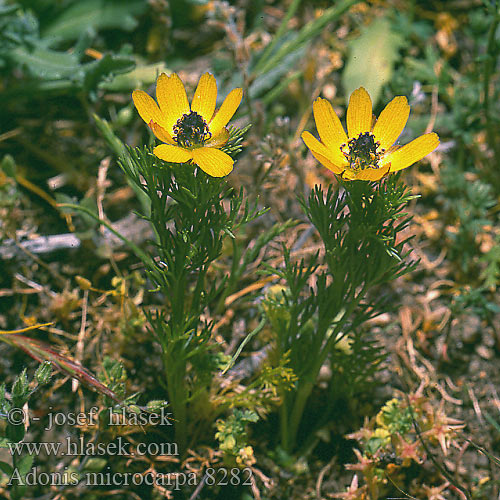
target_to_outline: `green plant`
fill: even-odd
[[[219,442],[219,449],[224,452],[225,460],[228,465],[248,466],[254,464],[255,460],[252,447],[247,445],[247,437],[246,424],[258,421],[258,415],[253,411],[234,409],[231,415],[225,419],[221,419],[216,422],[217,433],[214,435]]]
[[[278,270],[268,269],[269,273],[277,273],[286,284],[281,297],[268,299],[268,308],[273,311],[272,323],[274,330],[278,357],[290,353],[290,366],[297,378],[294,390],[284,394],[280,414],[281,446],[289,452],[295,449],[299,427],[306,405],[314,387],[321,368],[328,360],[334,373],[347,364],[356,363],[356,373],[346,372],[345,376],[352,376],[344,381],[353,391],[362,386],[374,372],[381,355],[379,348],[371,342],[363,342],[362,324],[387,309],[386,300],[375,292],[382,284],[390,282],[412,269],[413,265],[406,262],[408,253],[404,246],[408,239],[401,239],[400,234],[409,224],[410,218],[404,212],[405,205],[413,198],[405,185],[398,182],[397,176],[392,176],[379,183],[368,183],[361,181],[342,183],[336,188],[330,186],[326,193],[317,185],[307,199],[299,199],[307,217],[316,229],[324,246],[324,257],[315,256],[309,261],[293,262],[287,249],[283,247],[284,267]],[[331,381],[332,401],[338,397],[338,380],[335,375]],[[345,339],[350,339],[350,348],[339,349]],[[309,284],[314,275],[315,287]]]
[[[5,383],[0,385],[0,420],[5,420],[5,426],[2,433],[4,436],[0,438],[0,448],[11,448],[16,443],[20,443],[24,438],[26,431],[25,423],[28,419],[24,407],[34,393],[51,381],[52,366],[50,362],[44,362],[37,369],[31,382],[29,382],[25,369],[15,380],[9,394],[7,393]],[[31,469],[35,456],[30,454],[12,453],[12,465],[0,460],[0,470],[10,478],[9,483],[13,486],[9,489],[12,500],[24,498],[26,487],[24,480],[25,476]]]
[[[392,399],[386,402],[374,418],[367,423],[358,431],[346,436],[359,442],[360,449],[354,449],[357,463],[347,465],[347,469],[356,470],[361,474],[362,484],[356,479],[356,487],[351,486],[348,491],[351,496],[347,497],[347,492],[336,494],[334,498],[348,498],[362,500],[366,498],[373,500],[384,498],[392,493],[405,492],[420,498],[435,487],[429,473],[425,474],[423,469],[429,458],[431,446],[440,444],[443,454],[447,453],[450,442],[464,425],[458,420],[448,417],[441,406],[436,408],[431,399],[420,390],[408,396],[399,393]],[[445,482],[443,490],[450,491],[447,487],[452,485],[466,495],[467,491],[453,480],[444,468],[432,457],[432,461],[443,476],[437,476],[435,482],[443,483],[443,479],[447,479],[451,482]],[[412,480],[416,475],[417,481]]]

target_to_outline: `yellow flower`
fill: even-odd
[[[154,148],[153,153],[160,159],[174,163],[183,163],[191,161],[212,177],[223,177],[231,172],[234,161],[230,156],[219,149],[227,142],[229,135],[226,125],[235,113],[242,99],[242,89],[238,88],[231,91],[224,101],[219,110],[215,112],[217,93],[217,86],[214,76],[208,73],[203,74],[200,79],[190,107],[183,83],[175,72],[169,76],[163,73],[157,78],[156,97],[158,104],[144,91],[135,90],[132,95],[134,103],[141,117],[149,126],[157,138],[165,143]]]
[[[241,467],[249,467],[255,464],[256,460],[254,456],[254,451],[252,446],[247,446],[240,449],[236,458],[236,463]]]
[[[429,133],[421,136],[403,147],[393,146],[403,130],[409,117],[410,109],[406,97],[402,96],[395,97],[384,109],[377,120],[372,116],[372,102],[365,88],[361,87],[352,93],[347,110],[347,134],[328,100],[318,98],[313,104],[314,117],[321,142],[308,132],[303,132],[301,137],[315,158],[331,171],[347,180],[360,180],[377,181],[388,173],[401,170],[420,160],[435,149],[440,142],[436,133]]]

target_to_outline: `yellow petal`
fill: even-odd
[[[332,158],[335,163],[341,163],[346,160],[340,149],[340,145],[348,143],[348,139],[339,119],[329,102],[325,99],[318,98],[313,104],[313,110],[316,126],[322,142],[324,143],[331,152]]]
[[[434,132],[420,136],[408,144],[385,156],[384,159],[384,164],[390,163],[390,171],[393,172],[406,168],[420,160],[435,149],[439,144],[439,137]]]
[[[217,88],[216,81],[213,75],[206,73],[201,76],[201,77],[198,83],[191,105],[191,110],[196,112],[202,116],[204,120],[208,123],[212,118],[215,110],[217,93]]]
[[[149,126],[153,132],[156,137],[163,142],[167,143],[168,144],[175,145],[176,143],[167,131],[157,123],[155,123],[152,119],[149,123]]]
[[[406,97],[402,96],[398,96],[393,99],[384,109],[381,113],[373,129],[373,134],[375,135],[375,139],[380,142],[380,147],[386,150],[395,143],[403,130],[407,122],[409,116],[410,110]]]
[[[141,90],[134,90],[132,94],[132,98],[135,106],[139,114],[144,121],[149,124],[151,120],[157,123],[162,123],[163,117],[161,112],[156,102],[145,92]]]
[[[333,163],[327,158],[316,152],[311,150],[311,154],[324,166],[335,174],[339,175],[346,170]]]
[[[176,146],[166,144],[162,144],[154,148],[153,153],[159,158],[165,161],[173,163],[183,163],[187,162],[192,159],[192,152],[183,148]]]
[[[349,169],[347,169],[343,171],[341,176],[342,178],[342,179],[351,181],[356,179],[356,173],[353,171]]]
[[[205,143],[205,146],[219,148],[225,144],[226,144],[229,138],[229,132],[226,128],[222,128],[216,136],[212,136],[212,138]]]
[[[388,164],[377,169],[372,168],[368,168],[359,172],[354,179],[359,180],[376,181],[381,179],[385,175],[389,172],[390,165]]]
[[[158,103],[164,117],[164,123],[159,122],[166,130],[169,134],[173,135],[173,126],[179,118],[190,111],[188,100],[184,86],[178,75],[174,73],[170,76],[163,73],[158,77],[156,89],[156,95]]]
[[[217,135],[220,130],[225,127],[236,111],[240,103],[242,98],[243,92],[241,88],[237,88],[232,90],[228,95],[220,108],[212,120],[209,124],[209,128],[211,132],[214,136]]]
[[[345,157],[346,156],[335,158],[331,150],[319,141],[311,134],[307,131],[302,133],[301,137],[304,142],[309,149],[313,152],[317,153],[329,159],[333,163],[344,169],[349,163]]]
[[[372,114],[372,104],[370,96],[364,88],[360,87],[351,94],[347,112],[347,126],[349,138],[358,137],[359,133],[371,132]]]
[[[218,149],[207,147],[203,147],[192,150],[193,162],[209,175],[213,177],[222,177],[230,173],[233,168],[234,160],[229,155]]]
[[[338,165],[333,161],[329,150],[322,144],[313,136],[308,132],[306,131],[302,133],[301,137],[304,142],[311,152],[315,158],[327,168],[336,174],[340,174],[344,170],[343,165]],[[345,158],[343,163],[346,164]]]

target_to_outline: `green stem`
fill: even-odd
[[[365,284],[361,291],[354,297],[349,296],[349,298],[345,300],[349,302],[349,306],[346,310],[342,318],[337,324],[333,331],[328,340],[321,351],[317,359],[314,369],[318,374],[334,344],[338,342],[338,335],[342,329],[345,324],[347,320],[351,315],[361,300],[364,296],[368,286]]]
[[[497,6],[497,11],[491,25],[488,33],[487,56],[485,60],[484,77],[484,98],[483,105],[486,122],[486,127],[489,146],[495,151],[496,158],[500,157],[500,147],[495,137],[495,133],[497,129],[492,120],[491,117],[489,105],[489,89],[491,76],[493,68],[496,66],[496,61],[498,56],[498,52],[495,47],[497,43],[495,35],[500,21],[500,11]]]
[[[232,240],[233,253],[232,258],[231,270],[229,274],[229,277],[223,290],[216,306],[215,311],[217,314],[221,314],[224,310],[225,306],[225,301],[228,296],[234,289],[234,287],[238,279],[238,275],[237,274],[240,263],[241,254],[239,246],[235,237]]]
[[[172,310],[171,311],[171,318],[173,334],[173,338],[177,339],[184,334],[184,330],[183,326],[185,319],[184,309],[186,285],[186,281],[184,276],[179,276],[176,280],[173,286],[165,289],[164,293],[171,295],[170,301]]]
[[[280,411],[281,429],[281,441],[283,449],[288,452],[292,449],[292,438],[290,428],[290,415],[289,410],[291,405],[294,405],[293,393],[288,396],[284,393],[283,402]],[[298,334],[299,324],[300,324],[297,311],[297,307],[294,306],[290,312],[290,317],[288,330],[286,333],[288,339],[296,339]],[[281,359],[285,352],[292,349],[293,343],[294,342],[282,344],[282,342],[278,342],[279,350],[279,359]],[[300,380],[298,384],[300,387]]]
[[[205,289],[206,280],[206,276],[209,266],[205,265],[200,268],[197,278],[196,285],[192,294],[192,300],[191,304],[190,309],[194,314],[199,314],[199,310],[203,310],[203,306],[200,307],[201,302],[203,293]]]
[[[164,371],[166,375],[168,393],[173,414],[175,421],[174,427],[175,431],[175,442],[181,451],[181,455],[185,455],[187,440],[187,413],[186,404],[187,398],[185,386],[185,365],[182,366],[183,363],[176,362],[171,356],[165,353],[163,357]]]
[[[289,426],[287,426],[287,438],[284,444],[286,451],[290,452],[295,445],[300,422],[301,422],[305,406],[312,391],[320,370],[333,346],[337,341],[337,337],[346,322],[365,294],[368,285],[365,285],[355,298],[347,298],[346,301],[350,304],[346,310],[334,329],[325,345],[317,357],[310,371],[303,378],[299,383],[299,387],[294,401],[292,410],[290,415]]]
[[[300,4],[301,0],[293,0],[285,16],[273,38],[271,42],[266,48],[263,53],[256,65],[254,69],[254,74],[256,74],[266,62],[269,57],[273,51],[280,38],[283,36],[287,29],[288,24],[290,20],[293,16],[298,8]]]
[[[289,416],[288,409],[289,407],[286,393],[283,396],[283,402],[280,408],[280,419],[281,441],[282,447],[285,451],[289,449],[289,433],[288,420]]]
[[[311,373],[308,377],[303,379],[299,384],[299,387],[294,401],[289,423],[287,440],[284,444],[285,450],[290,453],[295,445],[299,426],[300,424],[306,403],[314,387],[314,382],[316,379],[318,373]]]
[[[224,375],[234,364],[236,360],[247,343],[256,335],[263,329],[267,321],[265,317],[261,319],[259,324],[253,331],[248,334],[242,342],[234,355],[230,361],[226,366],[220,375]]]
[[[300,70],[293,73],[287,77],[267,94],[261,99],[264,104],[269,104],[273,103],[290,84],[291,83],[302,76],[304,70]]]

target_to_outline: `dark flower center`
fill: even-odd
[[[349,162],[350,168],[354,170],[363,170],[367,168],[378,168],[378,164],[385,150],[380,148],[380,141],[375,141],[375,136],[369,132],[364,133],[360,133],[358,137],[350,139],[347,144],[341,145],[341,151]]]
[[[210,139],[212,135],[209,130],[208,125],[202,117],[202,116],[192,110],[190,113],[184,115],[178,119],[173,128],[174,135],[173,138],[181,147],[189,148],[197,145],[201,145],[209,139]]]

